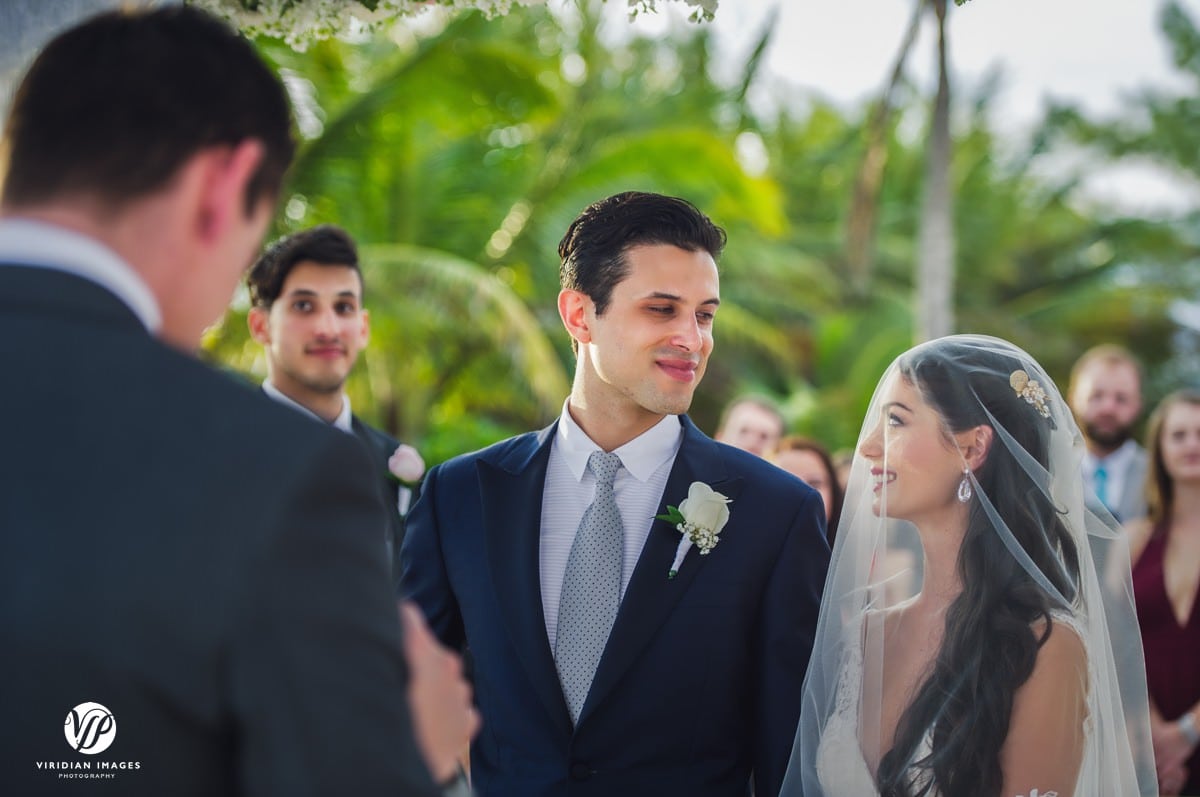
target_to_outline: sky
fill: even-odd
[[[1120,106],[1120,98],[1150,84],[1184,92],[1192,89],[1172,67],[1159,23],[1163,0],[971,0],[961,7],[950,6],[947,31],[955,90],[964,93],[980,85],[992,70],[1001,69],[1002,83],[994,106],[996,130],[1018,136],[1027,133],[1049,98],[1073,102],[1093,114],[1111,116]],[[805,97],[818,96],[848,108],[874,98],[885,83],[910,18],[914,0],[721,0],[713,26],[718,40],[718,63],[742,63],[773,10],[778,8],[777,30],[765,60],[772,89],[755,100],[803,102]],[[1140,167],[1090,170],[1087,193],[1132,211],[1153,212],[1200,206],[1200,187],[1157,169]],[[935,29],[927,21],[908,63],[910,74],[932,91],[936,53]],[[634,30],[654,33],[682,15],[683,3],[660,3],[659,13],[641,16],[631,24]],[[1183,0],[1182,6],[1200,23],[1200,0]]]
[[[997,68],[1002,72],[1001,90],[994,103],[994,126],[1000,133],[1017,137],[1027,134],[1049,98],[1072,102],[1097,115],[1112,115],[1120,106],[1120,98],[1150,84],[1182,91],[1192,90],[1171,67],[1158,21],[1164,0],[971,0],[961,7],[951,5],[948,22],[952,71],[958,96],[965,96]],[[804,103],[817,96],[847,108],[867,102],[881,90],[908,24],[914,0],[721,0],[713,26],[718,46],[716,67],[730,72],[743,62],[773,11],[778,11],[777,30],[766,58],[766,79],[753,99],[757,103]],[[1135,165],[1114,169],[1064,159],[1049,169],[1084,169],[1089,176],[1081,195],[1112,204],[1125,211],[1154,214],[1200,207],[1200,186],[1151,166]],[[25,54],[45,35],[46,19],[67,18],[116,2],[112,0],[0,0],[0,89],[0,106],[7,105],[9,83],[17,79]],[[627,21],[624,0],[608,0],[613,35],[631,31],[654,34],[685,18],[688,8],[681,2],[659,1],[660,11]],[[932,23],[927,20],[909,63],[910,74],[932,93],[936,49]],[[1200,0],[1181,0],[1185,9],[1200,23]],[[576,0],[548,0],[553,7]]]

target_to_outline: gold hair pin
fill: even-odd
[[[1045,418],[1050,418],[1050,411],[1046,404],[1047,393],[1037,380],[1032,380],[1026,371],[1019,369],[1010,374],[1010,384],[1018,396],[1030,404]]]

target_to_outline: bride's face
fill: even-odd
[[[924,401],[919,391],[898,373],[893,373],[881,394],[876,425],[860,446],[859,453],[869,461],[875,498],[873,504],[875,514],[915,522],[919,527],[924,520],[934,518],[958,505],[956,494],[957,486],[962,477],[962,457],[944,431],[940,417],[934,409]]]

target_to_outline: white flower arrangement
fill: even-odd
[[[668,574],[669,579],[675,578],[688,551],[694,545],[699,549],[700,555],[708,555],[720,540],[719,534],[729,520],[730,514],[728,507],[731,499],[713,489],[707,484],[698,481],[691,484],[687,498],[676,507],[668,506],[668,513],[655,517],[673,524],[682,535],[674,560]]]
[[[213,13],[249,35],[263,35],[282,39],[291,47],[302,50],[311,42],[344,34],[356,29],[371,29],[384,22],[421,13],[437,6],[452,10],[479,10],[490,18],[508,13],[515,7],[526,7],[545,4],[547,0],[184,0],[189,4]],[[660,2],[683,2],[694,9],[690,17],[694,21],[712,21],[720,0],[627,0],[632,15],[655,11]]]

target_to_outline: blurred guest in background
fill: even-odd
[[[784,433],[786,425],[782,412],[776,404],[766,397],[755,395],[743,395],[727,405],[721,416],[714,439],[744,450],[764,458],[773,450]]]
[[[799,436],[787,436],[780,441],[770,459],[773,463],[804,481],[821,495],[824,504],[827,523],[827,537],[832,545],[841,511],[844,492],[839,482],[834,464],[826,448],[817,441]]]
[[[1126,523],[1146,515],[1144,488],[1147,466],[1146,453],[1133,439],[1135,426],[1142,407],[1140,364],[1128,349],[1114,344],[1104,344],[1088,350],[1075,363],[1070,377],[1069,401],[1086,441],[1083,469],[1085,483],[1118,520]]]
[[[369,425],[353,414],[344,386],[369,337],[369,314],[364,305],[365,288],[354,239],[341,228],[328,223],[293,233],[274,242],[258,259],[245,277],[252,304],[247,320],[251,336],[265,348],[268,376],[261,389],[274,400],[356,437],[364,446],[376,467],[379,489],[388,507],[387,548],[394,575],[399,573],[398,554],[404,531],[404,517],[413,498],[412,488],[424,474],[424,461],[416,449]]]
[[[1200,585],[1200,390],[1191,389],[1174,392],[1162,400],[1149,421],[1147,439],[1150,473],[1147,488],[1149,516],[1130,525],[1134,561],[1133,582],[1144,648],[1149,692],[1152,705],[1152,736],[1162,795],[1200,795],[1200,617],[1196,612],[1197,590]]]

